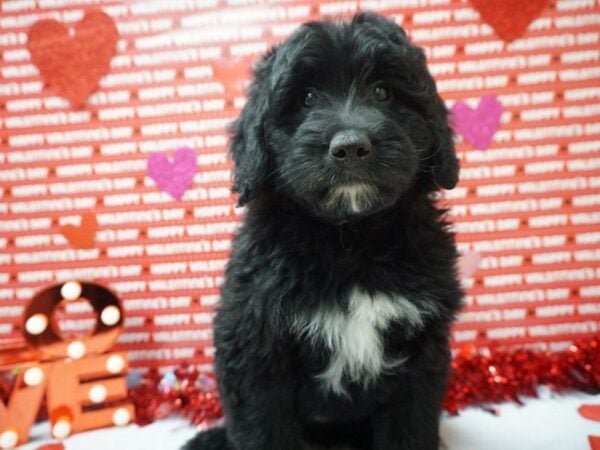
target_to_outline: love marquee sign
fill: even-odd
[[[128,365],[125,353],[109,352],[121,331],[123,320],[123,311],[118,297],[102,285],[89,282],[70,281],[65,283],[48,287],[37,293],[23,311],[22,332],[26,345],[9,346],[0,351],[0,368],[10,369],[17,374],[14,387],[7,404],[0,402],[0,449],[10,449],[27,442],[29,430],[41,407],[45,395],[52,436],[61,440],[75,432],[112,425],[123,426],[134,420],[134,408],[127,396],[126,376]],[[64,303],[82,299],[88,301],[96,314],[95,328],[89,336],[65,339],[58,333],[54,313]]]

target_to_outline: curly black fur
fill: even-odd
[[[235,163],[234,186],[248,212],[235,240],[222,291],[222,300],[214,322],[217,377],[227,420],[226,428],[198,434],[184,449],[299,450],[309,445],[348,445],[363,449],[433,450],[439,447],[438,425],[449,362],[448,330],[463,297],[455,272],[456,253],[453,237],[433,199],[436,190],[454,188],[459,172],[445,109],[426,66],[423,52],[409,42],[404,31],[391,21],[372,14],[358,14],[350,23],[316,22],[306,24],[263,58],[256,68],[249,98],[233,130],[232,155]],[[406,316],[395,316],[377,329],[385,358],[402,362],[364,377],[344,371],[336,390],[319,379],[339,350],[302,321],[317,317],[348,317],[357,288],[364,293],[360,299],[373,302],[378,295],[395,302],[405,301]],[[343,129],[358,129],[369,137],[375,154],[362,164],[350,168],[331,158],[328,149],[333,135]],[[367,185],[370,193],[358,207],[335,193],[338,188]],[[325,322],[321,334],[334,333],[327,325],[344,326],[344,322]],[[383,87],[387,95],[374,96],[374,86]]]

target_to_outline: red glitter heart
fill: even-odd
[[[113,20],[107,15],[101,11],[90,11],[74,27],[72,36],[64,25],[54,20],[40,20],[29,29],[27,46],[30,52],[32,61],[38,68],[43,79],[48,86],[61,96],[69,100],[72,105],[77,107],[82,105],[92,92],[97,89],[100,79],[110,70],[110,62],[116,51],[116,46],[119,35]]]
[[[482,19],[493,28],[498,35],[506,42],[511,42],[523,35],[532,21],[539,17],[543,9],[549,2],[549,0],[470,0],[471,5],[480,13]]]

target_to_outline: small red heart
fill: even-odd
[[[64,450],[65,448],[63,444],[61,443],[48,443],[50,444],[45,444],[37,448],[36,450]]]
[[[94,245],[94,240],[98,225],[95,215],[91,213],[87,213],[82,215],[81,221],[79,226],[69,224],[61,227],[61,232],[74,247],[79,248],[92,248]]]
[[[243,90],[243,81],[250,77],[250,73],[251,59],[248,57],[237,57],[239,58],[217,60],[212,64],[214,76],[218,81],[222,83],[227,91],[232,91],[234,92]]]
[[[74,32],[72,37],[64,25],[54,20],[47,19],[36,22],[29,30],[27,46],[31,55],[31,60],[38,68],[42,77],[48,86],[61,96],[66,98],[74,106],[81,106],[93,91],[97,90],[100,79],[110,70],[110,62],[116,51],[116,46],[119,36],[117,29],[112,19],[101,11],[92,11],[85,14],[82,20],[74,25]]]
[[[600,436],[593,436],[589,435],[588,438],[591,448],[591,450],[600,450]]]
[[[600,422],[600,404],[596,405],[584,404],[579,407],[578,410],[579,414],[587,419],[598,422]]]
[[[471,5],[480,13],[482,19],[493,28],[496,33],[506,42],[511,42],[523,35],[532,21],[539,17],[543,9],[549,2],[549,0],[470,0]]]

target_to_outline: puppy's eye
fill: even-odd
[[[384,102],[390,99],[390,94],[388,90],[383,85],[379,84],[373,88],[373,94],[376,100],[380,102]]]
[[[303,102],[303,106],[307,108],[313,107],[316,102],[317,96],[315,91],[311,89],[310,89],[305,92]]]

